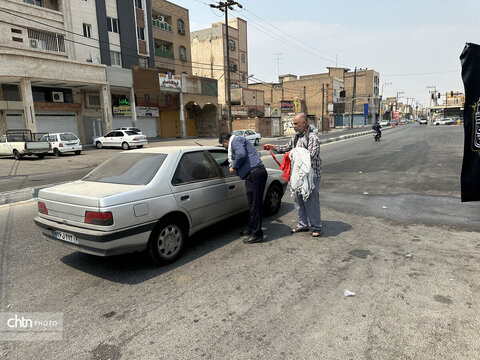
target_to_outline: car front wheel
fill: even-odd
[[[174,218],[165,218],[157,224],[150,237],[147,248],[147,252],[150,258],[157,264],[161,265],[173,262],[179,257],[183,249],[184,244],[186,240],[187,232],[183,223]]]
[[[103,144],[99,141],[97,141],[96,144],[96,148],[98,149],[102,149],[103,148]]]
[[[259,143],[259,139],[255,139],[254,144],[256,147]]]
[[[274,215],[275,214],[279,211],[281,204],[282,191],[279,185],[273,184],[275,185],[272,185],[268,188],[264,203],[264,212],[266,216]]]
[[[22,158],[22,154],[16,150],[14,150],[13,153],[15,159],[17,160],[21,160]]]

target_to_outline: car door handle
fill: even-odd
[[[234,185],[230,185],[229,188],[229,190],[234,190],[236,186]]]
[[[190,201],[190,198],[187,194],[186,196],[182,196],[181,199],[182,202],[185,202]]]

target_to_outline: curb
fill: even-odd
[[[34,187],[11,191],[3,193],[0,193],[0,206],[29,200],[34,199],[38,197],[38,193],[41,189],[51,187],[68,182],[63,182],[61,183],[57,183]],[[360,132],[352,134],[339,136],[338,137],[320,140],[320,145],[325,144],[343,140],[350,138],[367,135],[373,133],[370,129],[369,131]],[[266,150],[259,151],[260,156],[270,156],[270,151]],[[389,127],[385,127],[384,130],[391,128]],[[291,137],[287,137],[288,140]]]

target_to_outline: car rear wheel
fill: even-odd
[[[130,147],[128,143],[127,142],[123,142],[122,144],[122,148],[125,150],[131,149],[130,148]]]
[[[54,152],[55,156],[60,157],[62,155],[60,151],[56,148],[55,147]]]
[[[264,212],[266,216],[274,215],[275,214],[279,211],[281,204],[282,191],[279,185],[273,184],[275,185],[272,185],[268,188],[264,203]]]
[[[13,152],[14,158],[17,160],[21,160],[22,158],[22,154],[21,154],[15,149]]]
[[[254,144],[256,147],[259,143],[259,139],[255,139]]]
[[[143,148],[143,145],[137,145],[137,148]]]
[[[78,155],[81,153],[81,150],[78,150],[74,152],[77,156]]]
[[[43,153],[35,155],[39,158],[37,159],[43,159],[45,156],[45,154]]]
[[[162,265],[174,262],[181,254],[187,235],[186,228],[183,223],[174,218],[165,218],[159,222],[153,231],[150,237],[147,248],[147,252],[150,258],[157,264]]]
[[[96,144],[96,148],[99,149],[103,148],[103,144],[99,141],[97,141]]]

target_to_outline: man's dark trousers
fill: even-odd
[[[250,215],[249,227],[252,231],[252,235],[259,236],[263,236],[262,226],[263,204],[263,198],[266,182],[268,176],[265,167],[262,165],[251,169],[245,180],[246,192],[249,205]]]

